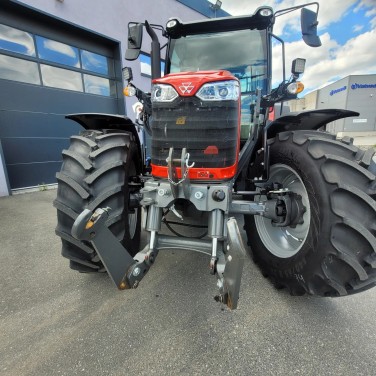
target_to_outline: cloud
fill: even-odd
[[[375,8],[369,10],[364,14],[368,17],[372,17],[370,16],[376,15],[376,6]]]
[[[307,60],[306,71],[302,77],[302,80],[307,90],[313,90],[332,81],[351,75],[376,73],[376,64],[375,53],[371,46],[376,45],[376,29],[359,35],[349,40],[342,46],[332,39],[328,32],[321,36],[323,46],[319,48],[310,48],[300,41],[285,44],[286,54],[290,59],[297,57],[305,57]],[[278,65],[274,64],[273,75],[274,86],[280,80],[282,68],[281,64]],[[281,52],[274,48],[274,61],[281,61]],[[289,59],[286,68],[286,72],[289,72],[290,64]]]
[[[354,25],[352,28],[353,32],[356,33],[361,31],[362,29],[363,31],[364,25]]]
[[[233,15],[253,14],[256,9],[261,6],[271,6],[276,11],[287,8],[304,4],[303,0],[286,0],[282,1],[276,0],[257,0],[253,1],[245,0],[222,0],[222,8]],[[320,9],[319,12],[319,27],[322,31],[332,23],[340,21],[346,13],[354,4],[354,0],[319,0]],[[295,11],[279,17],[277,17],[274,30],[274,34],[281,35],[285,30],[300,31],[300,11]],[[363,0],[365,6],[369,7],[368,3],[374,3],[375,0]],[[311,6],[310,9],[316,10],[316,6]]]
[[[291,42],[285,42],[286,56],[286,71],[288,76],[291,66],[291,62],[294,58],[301,57],[307,59],[306,72],[302,77],[302,81],[305,85],[307,91],[314,90],[320,87],[352,74],[367,74],[376,73],[376,53],[372,47],[376,45],[376,0],[318,0],[320,7],[318,20],[319,20],[318,30],[322,41],[322,46],[318,48],[310,48],[301,40],[300,25],[300,11],[292,12],[277,18],[274,29],[275,34],[284,37],[288,36]],[[286,8],[303,4],[304,0],[256,0],[252,1],[246,0],[222,0],[222,8],[234,15],[253,14],[257,7],[264,5],[271,6],[275,11]],[[331,33],[331,25],[339,22],[351,12],[363,12],[366,18],[360,20],[358,15],[356,24],[347,25],[355,33],[361,33],[368,24],[373,29],[355,36],[343,44],[339,44]],[[277,85],[282,79],[282,58],[281,47],[277,44],[273,49],[273,86]]]
[[[361,0],[354,9],[354,12],[357,12],[364,8],[367,9],[366,13],[364,14],[368,17],[375,15],[376,15],[376,13],[375,0]]]

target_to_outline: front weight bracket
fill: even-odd
[[[121,290],[137,287],[139,282],[148,270],[150,266],[146,262],[134,260],[125,247],[124,248],[116,237],[108,228],[106,224],[108,217],[108,209],[97,208],[94,213],[90,210],[86,209],[78,216],[73,225],[71,233],[74,238],[83,241],[89,241],[97,252],[109,275],[117,287]]]

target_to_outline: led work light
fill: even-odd
[[[292,74],[297,75],[304,73],[305,67],[306,59],[300,58],[296,58],[298,59],[294,59],[292,63],[292,68],[291,70]]]

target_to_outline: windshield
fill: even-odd
[[[252,111],[256,98],[256,89],[260,88],[263,94],[267,94],[267,84],[268,80],[267,69],[267,43],[266,30],[243,30],[236,31],[186,36],[171,40],[169,52],[169,73],[193,71],[218,70],[226,70],[230,72],[239,79],[241,85],[242,99],[242,124],[249,124],[253,122],[252,115]]]

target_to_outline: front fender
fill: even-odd
[[[276,134],[286,131],[305,130],[316,130],[333,121],[343,118],[355,116],[359,116],[358,112],[340,109],[319,109],[321,110],[304,111],[302,112],[290,113],[275,120],[266,125],[267,138],[272,138],[276,136]]]
[[[140,140],[135,126],[133,122],[128,117],[120,115],[97,113],[80,113],[78,114],[74,114],[66,115],[65,117],[78,123],[86,130],[97,130],[99,131],[105,129],[126,131],[132,133],[136,142],[138,150],[139,159],[140,163],[143,159],[143,155]],[[143,170],[143,165],[139,167]]]
[[[112,129],[125,130],[137,134],[136,128],[132,121],[128,117],[120,115],[97,113],[80,113],[76,114],[71,114],[64,116],[68,119],[75,121],[80,124],[83,128],[88,129],[98,130],[105,129]]]

